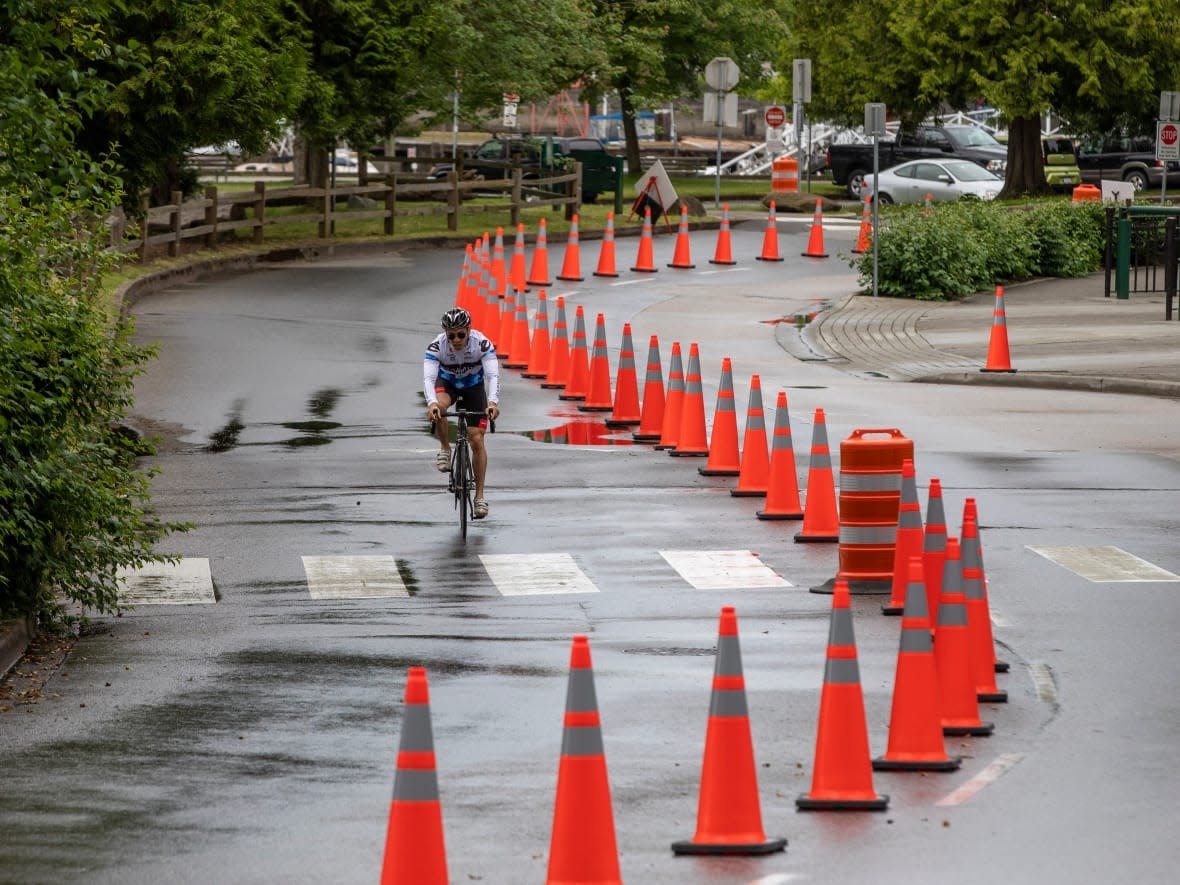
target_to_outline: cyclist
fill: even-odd
[[[493,343],[479,331],[471,328],[472,319],[468,311],[454,307],[443,315],[441,323],[443,330],[426,348],[423,366],[424,393],[428,404],[427,418],[432,421],[441,449],[436,458],[436,468],[442,472],[449,472],[451,458],[447,424],[443,416],[453,402],[465,411],[483,412],[485,416],[475,425],[469,425],[468,433],[475,484],[474,518],[481,519],[488,515],[488,504],[483,494],[487,463],[484,435],[489,420],[495,420],[499,414],[498,402],[499,388],[498,360]]]

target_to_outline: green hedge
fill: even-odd
[[[881,209],[878,251],[878,290],[881,295],[926,300],[947,300],[990,289],[995,285],[1038,276],[1077,277],[1092,272],[1100,266],[1103,244],[1103,207],[1095,202],[1073,203],[1059,200],[1018,207],[975,200],[936,204],[929,209],[921,206],[895,206]],[[852,258],[851,265],[859,271],[861,286],[872,287],[873,254],[871,249]]]

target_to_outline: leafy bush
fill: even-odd
[[[1056,201],[1018,208],[973,200],[950,203],[937,203],[928,210],[917,205],[881,208],[878,250],[878,290],[882,295],[929,300],[942,300],[963,297],[1003,283],[1035,276],[1081,276],[1098,268],[1101,259],[1103,236],[1102,206],[1094,203],[1075,204]],[[859,270],[861,286],[872,287],[873,256],[871,250],[854,257],[850,264]]]

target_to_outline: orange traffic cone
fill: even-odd
[[[820,705],[813,778],[810,792],[797,798],[796,805],[799,810],[885,810],[889,798],[874,791],[865,711],[858,664],[848,582],[838,577],[834,584],[830,626],[823,686]]]
[[[720,265],[732,265],[736,264],[732,257],[731,234],[731,228],[729,216],[729,206],[728,203],[722,205],[722,214],[719,231],[714,257],[710,259],[710,263]]]
[[[638,386],[630,323],[624,323],[615,383],[615,391],[611,415],[604,423],[609,427],[620,427],[638,425],[642,419],[638,394]]]
[[[471,245],[467,244],[465,248],[465,255],[456,290],[455,302],[455,306],[461,308],[470,310],[470,301],[468,285],[468,278],[471,271],[473,250]]]
[[[508,281],[508,287],[516,292],[527,291],[526,270],[525,235],[523,224],[518,222],[512,257],[509,264]]]
[[[753,374],[751,379],[746,422],[743,439],[738,481],[735,488],[730,490],[731,495],[737,497],[765,497],[767,493],[769,474],[769,457],[759,374]]]
[[[665,397],[660,439],[655,448],[659,450],[675,449],[680,428],[684,402],[685,384],[680,343],[673,341],[670,360],[667,391]]]
[[[539,222],[539,227],[535,244],[532,263],[526,281],[527,286],[538,286],[551,287],[553,283],[549,276],[547,249],[547,221],[542,217]]]
[[[902,479],[899,503],[899,516],[895,537],[893,574],[890,600],[882,606],[882,613],[888,615],[900,615],[905,611],[908,589],[908,564],[911,557],[922,555],[924,534],[916,485],[914,465],[912,459],[905,458],[902,464]]]
[[[510,347],[510,357],[502,362],[505,367],[524,369],[528,367],[531,354],[531,349],[527,307],[526,300],[522,297],[517,303],[512,339]]]
[[[866,195],[863,202],[862,214],[856,246],[851,250],[853,254],[860,254],[870,250],[872,246],[872,230],[871,197]]]
[[[538,295],[538,304],[534,320],[534,328],[529,353],[528,367],[521,375],[525,378],[541,379],[545,378],[551,354],[551,348],[549,333],[546,293],[543,288]]]
[[[793,537],[796,542],[837,542],[839,538],[839,527],[836,495],[831,456],[828,443],[824,410],[818,407],[815,412],[802,530]]]
[[[590,649],[587,636],[573,636],[563,732],[547,878],[547,885],[572,885],[579,882],[588,885],[622,885],[620,873],[609,784],[593,675]]]
[[[708,447],[698,344],[694,341],[690,346],[688,368],[685,377],[685,388],[680,420],[680,425],[674,449],[668,453],[674,456],[708,456]]]
[[[1006,317],[1003,299],[1003,286],[997,286],[993,314],[993,319],[985,367],[979,371],[984,372],[1002,372],[1013,373],[1017,370],[1012,368],[1010,361]]]
[[[658,442],[660,438],[665,405],[664,388],[662,375],[661,360],[657,336],[653,334],[650,338],[645,377],[640,424],[638,430],[631,435],[634,440],[644,442]]]
[[[934,634],[934,643],[939,693],[939,706],[944,734],[987,736],[993,732],[995,726],[980,719],[971,657],[972,653],[966,600],[963,592],[959,542],[955,537],[948,537],[942,584]]]
[[[558,397],[562,400],[584,400],[588,391],[590,379],[589,360],[587,352],[584,310],[582,304],[576,307],[574,331],[570,350],[569,371],[564,390]]]
[[[925,572],[924,576],[927,594],[928,610],[932,625],[937,616],[945,560],[947,532],[940,480],[932,477],[929,485],[922,554]]]
[[[596,317],[595,333],[593,345],[593,351],[589,367],[589,380],[586,397],[578,407],[581,411],[611,411],[613,407],[609,363],[608,359],[604,318],[603,313],[599,312]]]
[[[811,226],[808,245],[802,256],[824,258],[829,257],[824,248],[822,208],[822,198],[817,198],[814,211],[813,222]]]
[[[478,328],[488,327],[495,319],[491,306],[494,301],[497,305],[499,300],[490,295],[491,285],[490,269],[487,260],[479,255],[477,263],[477,271],[476,286],[471,313],[474,325]]]
[[[960,767],[961,759],[947,755],[938,704],[938,684],[924,581],[924,567],[920,556],[912,556],[907,563],[907,586],[892,700],[887,751],[872,762],[875,770],[917,770],[950,771]]]
[[[574,214],[571,218],[570,226],[563,256],[563,263],[561,271],[557,276],[557,280],[570,281],[584,281],[580,268],[580,255],[578,221],[578,215]]]
[[[735,409],[731,359],[727,356],[722,363],[721,374],[708,448],[708,460],[705,466],[697,469],[701,475],[712,476],[736,476],[740,474],[740,458],[738,450],[738,435]]]
[[[672,262],[667,265],[672,268],[691,269],[696,265],[691,261],[688,213],[686,205],[682,204],[679,224]]]
[[[497,349],[499,359],[502,363],[509,358],[516,320],[516,295],[509,293],[501,300],[501,309],[499,317],[495,324],[496,332],[493,339]],[[527,296],[523,293],[518,293],[522,300]]]
[[[721,612],[698,806],[697,828],[692,840],[673,842],[672,849],[676,855],[762,855],[784,850],[786,838],[767,839],[762,825],[756,765],[746,699],[735,608],[726,605]]]
[[[758,519],[771,520],[802,519],[803,515],[799,493],[794,453],[791,435],[786,391],[779,391],[776,404],[776,419],[771,448],[769,475],[765,509],[756,512]]]
[[[601,243],[598,263],[593,275],[600,277],[615,277],[619,276],[616,269],[615,250],[614,211],[608,211],[605,229]]]
[[[506,290],[506,269],[503,234],[503,227],[497,227],[493,247],[491,264],[492,294],[498,297],[503,295]]]
[[[636,264],[630,269],[635,272],[656,273],[657,269],[654,264],[651,214],[650,207],[646,207],[644,213],[644,220],[638,247]]]
[[[979,546],[978,529],[973,498],[968,498],[965,505],[960,546],[963,587],[968,616],[971,647],[972,672],[978,701],[983,702],[1008,702],[1008,693],[997,686],[995,679],[995,650],[988,602],[984,586],[981,556]]]
[[[756,256],[757,260],[776,262],[780,262],[784,259],[779,255],[776,210],[775,201],[771,200],[769,206],[769,211],[764,236],[762,251],[760,255]]]
[[[389,816],[381,880],[381,885],[446,885],[449,881],[445,854],[444,835],[429,706],[429,690],[425,668],[410,667],[406,683],[405,703],[394,784]]]
[[[965,500],[964,511],[975,521],[976,531],[975,552],[977,557],[984,599],[989,599],[988,583],[983,561],[982,543],[978,536],[979,525],[976,504],[974,497],[969,497]],[[995,655],[993,642],[991,646],[991,656],[995,673],[1005,673],[1009,671],[1010,667],[1009,663],[998,659]],[[990,629],[990,611],[986,622]]]
[[[541,387],[547,389],[559,389],[564,387],[568,378],[569,366],[569,345],[564,301],[564,297],[559,295],[556,300],[556,313],[550,345],[550,360],[546,371],[545,380],[541,383]]]

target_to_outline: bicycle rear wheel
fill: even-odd
[[[470,455],[467,445],[461,442],[455,446],[454,462],[452,466],[452,481],[456,499],[456,506],[459,512],[459,521],[461,538],[466,539],[468,519],[472,515],[474,482],[470,460]]]

